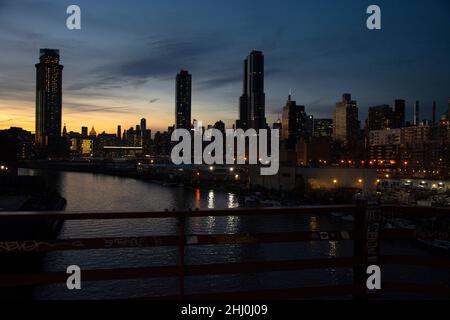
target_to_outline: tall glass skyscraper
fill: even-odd
[[[239,119],[237,122],[237,127],[242,129],[253,128],[258,130],[267,128],[265,113],[264,73],[264,56],[261,51],[252,51],[248,57],[244,60],[244,70],[243,93],[240,98],[239,105]]]
[[[62,111],[62,73],[63,67],[60,63],[60,59],[59,50],[49,49],[40,49],[40,63],[36,64],[36,134],[35,136],[36,144],[40,146],[50,146],[58,143],[61,133]]]
[[[192,88],[192,77],[187,70],[181,70],[179,74],[177,74],[176,79],[176,93],[175,122],[176,128],[183,128],[189,130],[191,129],[191,110]]]

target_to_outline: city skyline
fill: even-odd
[[[2,73],[0,80],[0,129],[17,126],[34,132],[35,102],[34,66],[38,49],[46,47],[60,49],[61,63],[65,66],[63,80],[63,121],[69,131],[79,131],[82,126],[95,127],[97,131],[116,132],[117,125],[127,128],[132,126],[141,118],[148,119],[148,127],[154,131],[166,129],[173,124],[173,111],[175,103],[174,78],[180,69],[188,69],[193,76],[192,117],[210,124],[222,119],[229,128],[239,117],[239,97],[242,92],[242,59],[253,49],[261,50],[266,57],[266,109],[267,121],[270,125],[279,118],[289,90],[294,90],[293,98],[317,118],[332,118],[335,104],[343,92],[350,92],[358,103],[361,120],[365,119],[369,107],[391,103],[396,99],[406,99],[406,119],[411,120],[413,105],[418,100],[421,105],[421,119],[431,119],[433,101],[437,100],[437,117],[446,112],[450,85],[450,64],[445,54],[449,47],[449,4],[444,0],[425,5],[417,1],[409,3],[407,7],[382,1],[384,30],[372,33],[365,28],[365,3],[344,5],[321,1],[333,14],[304,0],[301,5],[287,1],[286,8],[273,10],[274,4],[263,1],[252,14],[252,3],[233,2],[234,10],[223,8],[223,16],[209,32],[203,31],[215,18],[208,15],[209,4],[198,1],[191,2],[188,12],[198,19],[182,36],[176,32],[182,21],[169,28],[165,19],[174,11],[168,5],[155,2],[150,13],[152,31],[138,38],[131,36],[135,30],[149,25],[138,19],[130,23],[138,10],[145,12],[148,7],[144,2],[138,3],[134,9],[113,2],[111,6],[96,10],[98,5],[80,1],[84,19],[82,30],[72,32],[64,28],[65,5],[49,1],[25,2],[0,1],[0,15],[5,28],[10,33],[1,35],[0,47],[10,59],[0,62]],[[19,26],[10,19],[26,5],[36,8],[25,12],[26,23]],[[419,23],[431,12],[435,13],[436,21],[432,26]],[[111,24],[120,10],[123,30]],[[240,22],[242,17],[252,17],[244,22],[227,24],[227,18]],[[302,23],[287,23],[285,17],[294,17]],[[259,20],[271,16],[273,23],[261,24]],[[248,41],[238,41],[240,37],[246,37]],[[118,39],[117,35],[125,36],[126,40]],[[240,30],[243,35],[236,35],[235,30]],[[319,27],[313,17],[321,22]],[[236,41],[239,46],[229,46]],[[177,3],[184,8],[187,4]]]

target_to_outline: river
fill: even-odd
[[[235,208],[243,206],[243,199],[236,194],[221,191],[193,189],[178,187],[172,188],[149,182],[100,174],[69,172],[62,172],[21,169],[20,175],[41,175],[67,199],[66,211],[156,211],[178,209]],[[232,262],[328,258],[352,255],[352,241],[330,241],[275,244],[206,246],[189,247],[186,252],[186,264],[228,263]],[[330,268],[321,270],[305,270],[293,272],[281,272],[219,276],[191,277],[186,280],[186,294],[212,292],[241,291],[350,283],[353,276],[349,268]],[[352,228],[352,224],[331,217],[310,215],[296,216],[280,216],[273,217],[225,217],[191,218],[187,220],[186,234],[298,231],[322,231]],[[68,265],[78,265],[82,270],[121,267],[167,266],[177,264],[177,247],[133,248],[105,250],[62,251],[52,252],[47,255],[44,267],[45,271],[65,271]],[[69,291],[64,284],[36,287],[35,294],[37,299],[102,299],[131,298],[176,294],[179,281],[175,278],[156,278],[158,279],[82,282],[82,290]],[[127,236],[172,235],[176,233],[176,220],[170,218],[136,220],[68,221],[64,223],[59,238],[117,237]],[[426,254],[423,250],[409,244],[400,243],[386,246],[385,251],[389,253],[400,250],[402,254]],[[421,268],[406,274],[406,278],[421,276],[435,277]],[[396,278],[405,276],[403,271],[393,269],[388,272]],[[448,274],[444,280],[450,282]]]

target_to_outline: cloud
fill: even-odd
[[[221,37],[212,34],[193,37],[188,40],[173,38],[155,39],[155,37],[146,37],[143,42],[145,45],[134,52],[131,51],[126,54],[132,58],[118,60],[93,68],[87,75],[91,80],[76,83],[67,88],[73,90],[83,90],[90,87],[107,89],[120,88],[126,86],[137,86],[144,85],[148,80],[153,79],[165,81],[175,79],[175,75],[182,69],[186,69],[197,75],[206,75],[210,73],[210,65],[214,56],[224,48]],[[219,74],[227,69],[222,69],[215,72]],[[216,79],[212,78],[212,82],[217,83]]]
[[[211,89],[224,86],[238,82],[242,81],[242,75],[241,75],[237,73],[234,73],[227,76],[220,77],[204,80],[199,83],[197,88],[200,90]]]
[[[64,105],[64,110],[70,110],[63,113],[67,114],[92,113],[125,114],[130,114],[136,112],[132,108],[128,106],[118,107],[105,107],[92,104],[88,104],[80,103],[69,102]]]

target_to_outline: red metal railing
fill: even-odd
[[[165,218],[174,218],[178,220],[177,235],[158,236],[63,239],[50,240],[0,241],[0,254],[12,254],[73,250],[106,249],[174,246],[178,247],[178,264],[173,266],[82,270],[82,281],[92,281],[170,277],[179,277],[179,292],[177,296],[149,297],[142,298],[175,299],[183,298],[192,299],[290,299],[311,297],[351,295],[357,299],[366,298],[366,267],[374,257],[382,265],[393,264],[397,265],[420,266],[431,268],[450,268],[450,259],[445,257],[392,255],[388,256],[374,255],[374,241],[401,239],[412,240],[420,235],[416,230],[379,230],[374,234],[369,217],[378,209],[382,213],[391,212],[406,214],[442,216],[450,214],[450,209],[388,206],[370,209],[364,205],[346,205],[342,206],[307,206],[295,208],[246,209],[195,211],[135,212],[131,213],[115,212],[100,213],[48,212],[17,212],[0,214],[0,223],[11,221],[34,221],[43,219],[66,220],[138,219]],[[264,290],[249,292],[217,293],[205,295],[185,295],[185,277],[197,276],[239,274],[265,272],[277,272],[326,268],[353,268],[353,284],[347,284],[317,287]],[[305,241],[354,241],[354,256],[333,258],[281,261],[242,262],[199,265],[187,265],[185,261],[186,247],[206,245],[243,245],[271,243],[302,242]],[[229,216],[303,215],[314,215],[329,214],[333,212],[343,212],[355,215],[355,226],[353,230],[229,234],[197,235],[185,235],[185,220],[192,217]],[[66,282],[67,276],[66,272],[38,272],[25,274],[9,273],[0,275],[0,287],[34,286]],[[402,283],[383,283],[383,292],[425,293],[439,297],[450,298],[450,288],[443,286],[425,285]],[[421,234],[422,238],[427,235]]]

